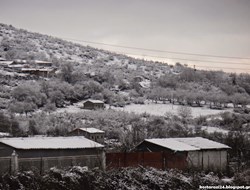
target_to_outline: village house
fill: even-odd
[[[4,132],[0,132],[0,138],[3,137],[10,137],[12,135],[10,133]]]
[[[105,170],[105,157],[104,146],[100,144],[83,137],[77,136],[79,137],[37,137],[15,138],[0,138],[0,173],[7,172],[11,170],[28,170],[36,168],[38,171],[43,172],[48,170],[52,167],[58,167],[60,168],[77,165],[82,166],[86,166],[90,168],[98,167]]]
[[[150,152],[162,152],[160,151],[166,152],[170,154],[174,157],[174,156],[179,155],[186,156],[187,166],[190,168],[195,168],[205,170],[226,170],[228,163],[228,159],[227,150],[231,148],[226,145],[207,139],[200,137],[190,137],[188,138],[174,138],[152,139],[146,139],[135,148],[135,150],[141,152],[141,151]]]
[[[83,103],[83,108],[86,109],[94,110],[97,109],[104,109],[105,107],[104,102],[100,100],[88,100],[84,102]]]
[[[7,61],[6,60],[0,61],[0,66],[4,68],[6,70],[10,72],[15,72],[22,73],[39,76],[40,77],[51,77],[55,75],[56,69],[57,68],[53,67],[53,63],[52,62],[36,60],[23,60],[15,59],[17,60]]]
[[[83,136],[89,139],[102,144],[104,143],[104,140],[105,132],[101,130],[94,128],[77,128],[75,129],[70,132],[69,133],[70,136]]]
[[[9,61],[2,59],[4,60],[0,60],[0,67],[7,68],[9,68],[7,67],[13,63],[13,61]]]
[[[33,64],[37,66],[44,67],[52,67],[53,65],[53,63],[48,61],[35,60],[30,62],[32,63],[30,64]]]
[[[24,73],[25,73],[38,76],[43,77],[48,77],[46,78],[54,76],[55,74],[56,69],[52,68],[21,68],[21,72]]]

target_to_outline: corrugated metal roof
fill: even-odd
[[[191,151],[200,150],[200,149],[178,141],[172,138],[164,138],[160,139],[146,139],[145,141],[161,146],[175,151]]]
[[[96,148],[101,148],[105,146],[90,140],[84,137],[78,136],[76,137],[36,137],[16,138],[4,138],[0,139],[0,143],[2,143],[10,146],[17,149],[75,149]]]
[[[104,133],[104,131],[94,128],[79,128],[80,130],[85,131],[89,133]]]
[[[160,146],[176,151],[192,151],[199,150],[218,149],[229,149],[230,147],[221,143],[216,142],[205,138],[199,137],[189,137],[187,138],[173,138],[155,139],[148,139],[144,140]]]
[[[230,147],[224,144],[213,141],[205,138],[199,137],[193,137],[191,138],[175,138],[177,141],[182,142],[189,145],[202,149],[226,149],[230,148]]]

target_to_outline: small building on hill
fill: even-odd
[[[48,170],[52,167],[59,167],[59,168],[77,165],[80,166],[86,166],[90,168],[98,167],[105,170],[105,157],[104,146],[100,144],[83,137],[77,136],[79,137],[37,137],[15,138],[0,138],[0,173],[7,172],[11,169],[13,165],[17,166],[21,170],[30,170],[33,168],[35,168],[42,172]],[[17,155],[15,160],[16,164],[12,162],[13,160],[11,155]]]
[[[70,132],[69,133],[70,136],[83,136],[89,139],[102,144],[104,143],[104,140],[105,132],[101,130],[94,128],[77,128],[75,129]]]
[[[10,137],[12,135],[10,133],[4,132],[0,132],[0,138],[3,137]]]
[[[85,109],[89,109],[93,110],[98,109],[104,109],[105,107],[104,102],[100,100],[88,100],[84,102],[83,103],[83,108]]]
[[[52,68],[21,68],[21,72],[24,73],[25,73],[38,76],[43,77],[51,77],[55,75],[56,69]]]
[[[52,67],[53,65],[53,63],[48,61],[35,60],[31,62],[31,63],[41,67]]]
[[[152,139],[146,139],[135,148],[136,151],[155,152],[159,152],[163,151],[173,155],[174,157],[176,154],[187,155],[186,159],[188,167],[200,169],[205,170],[225,170],[228,164],[228,160],[227,151],[230,147],[226,145],[207,139],[200,137],[191,137],[189,138],[174,138]]]
[[[9,68],[7,67],[13,63],[13,61],[1,60],[0,60],[0,67],[7,68]]]

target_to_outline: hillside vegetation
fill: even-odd
[[[52,37],[15,28],[4,24],[0,24],[0,52],[1,58],[8,60],[18,59],[52,61],[57,71],[54,77],[48,78],[40,77],[33,75],[7,71],[0,66],[0,132],[9,132],[16,136],[40,135],[63,136],[76,127],[93,127],[100,128],[106,132],[106,143],[111,149],[128,150],[145,138],[158,138],[184,136],[203,136],[226,144],[232,147],[231,158],[238,162],[238,167],[248,167],[250,158],[249,145],[250,145],[249,134],[250,121],[248,104],[250,100],[250,74],[243,74],[227,73],[220,71],[214,71],[194,70],[179,63],[172,65],[132,58],[127,56],[76,44]],[[170,113],[158,117],[144,113],[139,115],[108,109],[114,107],[123,107],[129,104],[144,104],[147,100],[154,103],[184,105],[178,111],[178,115],[174,116]],[[90,98],[102,100],[106,103],[107,110],[89,111],[78,113],[61,113],[55,112],[59,109]],[[223,110],[232,104],[235,112],[218,114],[216,117],[202,116],[193,119],[190,114],[190,107],[204,107]],[[228,130],[228,134],[214,133],[210,134],[200,129],[204,126],[210,126],[222,128]]]
[[[250,76],[247,74],[231,74],[220,71],[206,71],[194,70],[186,67],[177,62],[175,66],[150,61],[140,60],[106,51],[83,46],[45,35],[30,32],[2,24],[0,26],[0,55],[7,60],[20,59],[32,60],[36,59],[52,61],[54,65],[58,67],[57,75],[49,80],[45,80],[41,78],[37,78],[31,81],[32,77],[20,77],[10,76],[13,78],[6,80],[5,73],[0,73],[1,82],[0,97],[1,107],[20,113],[25,113],[36,110],[37,108],[52,109],[56,107],[62,107],[67,103],[75,102],[89,98],[105,100],[105,103],[117,106],[123,106],[130,103],[144,103],[145,99],[149,99],[156,102],[160,101],[193,106],[202,106],[206,104],[213,108],[224,108],[231,102],[236,107],[240,105],[244,107],[248,104],[250,91]]]
[[[36,174],[32,172],[25,172],[19,173],[15,176],[6,175],[0,178],[0,188],[7,190],[23,189],[32,190],[40,189],[43,190],[47,189],[64,190],[74,189],[75,190],[81,189],[92,190],[103,190],[107,189],[112,190],[120,189],[127,190],[135,189],[148,190],[156,189],[154,190],[173,189],[184,190],[188,189],[193,190],[199,189],[199,186],[214,186],[219,188],[219,186],[231,186],[235,187],[242,185],[249,185],[249,171],[244,173],[244,175],[235,174],[235,178],[223,178],[213,173],[209,173],[207,174],[198,172],[191,175],[187,173],[176,170],[171,170],[163,171],[150,168],[129,168],[104,172],[98,171],[97,170],[87,171],[80,167],[73,167],[66,170],[60,170],[53,167],[49,172],[42,175]]]

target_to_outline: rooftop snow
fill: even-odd
[[[150,142],[157,145],[170,149],[176,151],[191,151],[200,150],[200,149],[178,141],[172,138],[166,138],[162,139],[158,138],[160,139],[147,139],[144,141]]]
[[[79,128],[80,130],[85,131],[89,133],[104,133],[104,131],[94,128]]]
[[[12,64],[14,65],[11,64],[7,66],[10,68],[23,68],[25,66],[22,64]]]
[[[182,142],[189,145],[202,149],[226,149],[230,148],[230,147],[221,143],[216,142],[205,138],[199,137],[193,137],[191,138],[175,138],[177,141]]]
[[[217,149],[226,149],[231,148],[228,146],[223,144],[207,139],[200,137],[190,137],[188,138],[174,138],[156,139],[146,139],[146,141],[175,151],[193,151],[198,150]]]
[[[40,64],[51,64],[53,62],[43,61],[39,60],[35,60],[34,62]]]
[[[15,63],[27,63],[27,60],[15,59],[17,60],[14,60]]]
[[[21,71],[46,71],[51,72],[49,71],[54,71],[54,69],[50,68],[22,68]]]
[[[0,137],[6,137],[11,136],[10,133],[2,132],[0,132]]]
[[[0,64],[3,65],[9,65],[13,63],[13,61],[0,61]]]
[[[84,102],[84,103],[89,101],[93,103],[105,103],[103,101],[99,100],[92,100],[90,99]]]
[[[0,139],[0,143],[2,143],[10,146],[17,149],[75,149],[96,148],[101,148],[105,146],[90,140],[83,137],[78,136],[76,137],[36,137],[16,138],[4,138]]]

